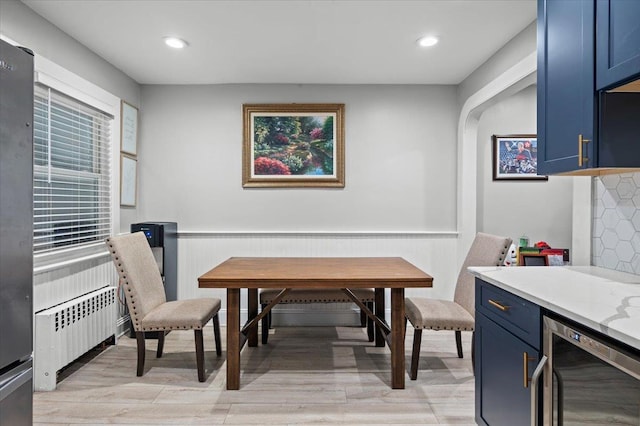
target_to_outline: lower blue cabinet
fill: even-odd
[[[527,343],[515,333],[522,335],[522,325],[526,323],[538,325],[540,321],[540,308],[536,305],[477,279],[476,285],[475,363],[476,421],[479,425],[499,426],[530,426],[532,415],[530,378],[541,356],[541,337],[538,330],[536,337],[527,332]],[[495,306],[495,313],[486,308]],[[524,312],[528,317],[524,322]],[[537,326],[532,328],[540,330]]]

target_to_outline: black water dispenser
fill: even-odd
[[[131,225],[131,233],[142,231],[146,236],[159,268],[160,273],[163,279],[167,301],[172,301],[177,300],[177,222],[144,222],[142,223],[136,223]]]
[[[166,298],[167,301],[173,301],[177,300],[177,222],[144,222],[140,223],[131,224],[130,233],[143,232],[146,236],[156,261],[164,283]],[[135,337],[132,326],[130,328],[130,336]]]

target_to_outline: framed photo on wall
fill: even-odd
[[[243,187],[345,187],[344,154],[344,104],[243,104]]]
[[[519,135],[507,135],[503,136],[495,135],[492,136],[492,154],[493,180],[548,180],[548,176],[539,176],[537,173],[537,136],[529,134],[521,134]]]
[[[133,157],[129,156],[125,154],[121,154],[121,163],[120,186],[120,206],[135,207],[136,205],[137,160]]]
[[[137,145],[138,123],[138,109],[123,100],[121,102],[121,152],[123,152],[134,156],[137,155]]]

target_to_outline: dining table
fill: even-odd
[[[250,347],[258,345],[258,322],[292,289],[341,289],[375,324],[375,346],[389,346],[391,355],[391,389],[405,389],[405,300],[404,293],[406,288],[432,287],[433,280],[431,276],[401,257],[231,257],[199,277],[199,288],[226,288],[226,322],[227,344],[226,377],[228,390],[238,390],[240,386],[240,352],[247,341]],[[373,312],[350,291],[356,288],[375,288],[375,303]],[[258,314],[258,292],[259,288],[278,288],[282,291]],[[241,327],[240,322],[240,289],[247,289],[247,322]],[[391,325],[385,321],[385,291],[390,288],[391,302],[390,311]]]

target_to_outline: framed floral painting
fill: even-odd
[[[345,187],[344,154],[344,104],[243,104],[243,187]]]

